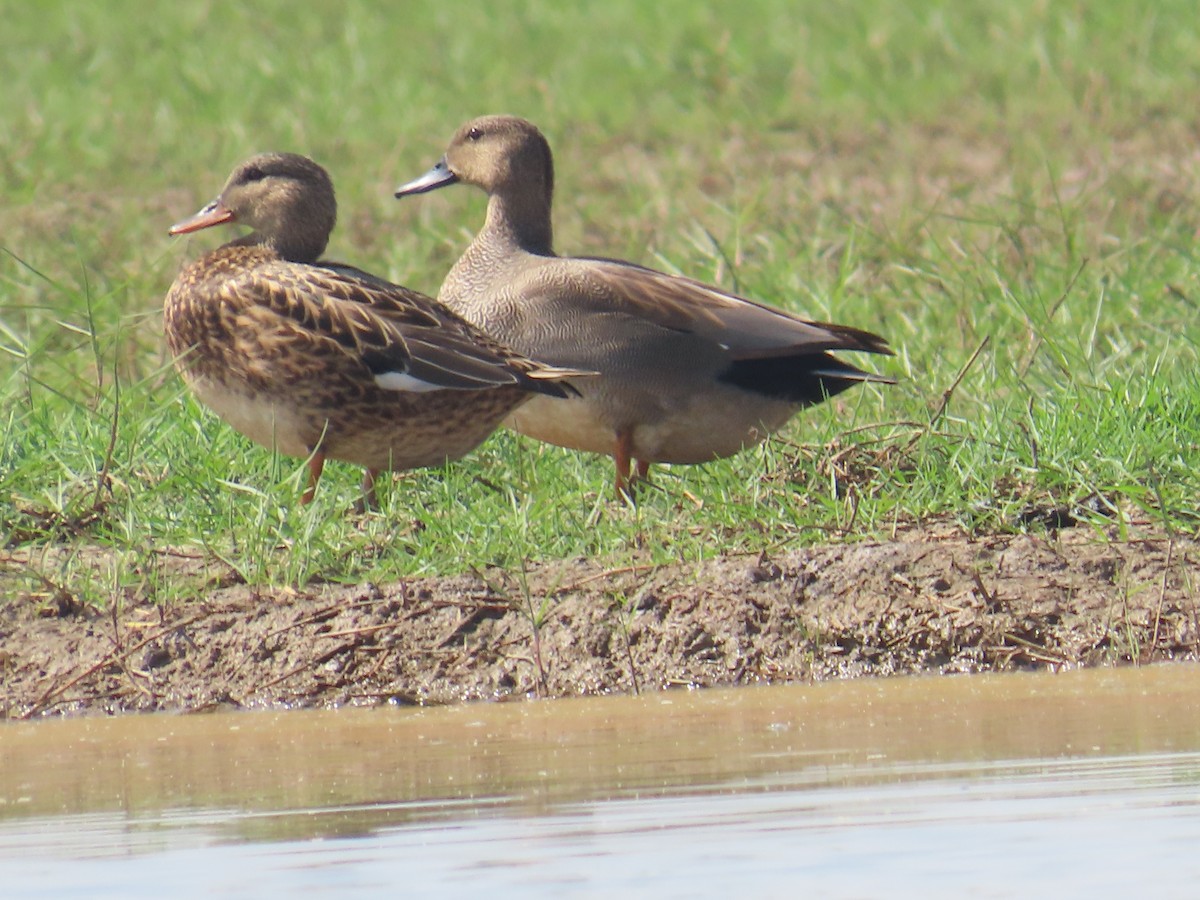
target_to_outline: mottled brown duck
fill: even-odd
[[[337,218],[334,190],[327,171],[303,155],[267,152],[238,165],[215,200],[169,230],[174,236],[229,222],[247,226],[252,230],[184,267],[165,299],[164,330],[179,372],[200,401],[253,441],[287,455],[308,459],[309,482],[301,502],[312,500],[326,459],[339,459],[365,467],[363,504],[374,504],[376,476],[383,471],[435,466],[461,457],[482,442],[510,412],[536,394],[564,398],[575,391],[564,379],[584,373],[541,364],[501,344],[431,298],[345,265],[319,261]]]
[[[513,116],[485,116],[462,125],[434,169],[397,189],[397,198],[461,182],[481,188],[489,195],[485,224],[444,280],[438,299],[509,346],[549,363],[598,371],[599,376],[577,385],[580,396],[571,398],[539,397],[517,410],[507,422],[523,434],[566,447],[611,455],[615,459],[617,493],[628,494],[632,482],[646,478],[651,463],[702,463],[735,453],[766,438],[799,411],[865,381],[892,383],[892,379],[863,371],[833,356],[831,350],[892,354],[883,338],[858,328],[809,321],[700,282],[614,259],[558,256],[553,249],[551,214],[554,177],[551,147],[535,125]]]

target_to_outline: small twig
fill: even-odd
[[[1051,655],[1053,651],[1006,631],[1002,635],[1003,639],[1016,645],[1031,657],[1042,661],[1065,665],[1067,661],[1065,657],[1060,654],[1056,656]]]
[[[632,574],[657,568],[657,564],[636,564],[628,566],[620,567],[593,574],[572,583],[562,586],[557,590],[562,591],[575,590],[591,582],[612,577],[623,574]]]
[[[90,667],[64,683],[50,686],[42,695],[20,718],[28,719],[45,709],[51,700],[102,669],[136,652],[148,644],[212,614],[208,609],[157,631],[130,647],[123,650],[119,647]]]
[[[257,687],[256,693],[260,693],[302,672],[324,664],[334,657],[347,651],[354,651],[358,645],[352,642],[340,645],[312,659],[307,659],[283,674]]]
[[[548,685],[541,651],[540,640],[540,627],[532,620],[530,620],[532,632],[532,646],[539,690],[539,696],[545,698],[549,696]]]
[[[622,615],[621,620],[622,633],[634,696],[640,696],[640,686],[635,662],[632,655],[631,642],[629,637],[628,622]]]
[[[475,481],[497,494],[503,494],[507,492],[499,485],[483,476],[478,474],[473,476]]]
[[[520,585],[532,634],[532,647],[536,668],[539,690],[539,696],[544,697],[548,696],[548,689],[540,642],[541,615],[545,613],[545,606],[537,612],[533,609],[532,596],[529,587],[527,566],[526,559],[521,560],[521,580]]]
[[[855,488],[855,484],[847,484],[847,497],[852,506],[852,511],[849,523],[841,530],[843,534],[847,535],[852,534],[858,517],[860,506],[860,501],[858,492]]]
[[[112,639],[116,652],[120,652],[121,648],[121,639],[118,612],[118,604],[115,598],[109,604],[109,610],[113,633]]]
[[[928,422],[927,431],[933,428],[944,414],[955,391],[990,341],[990,335],[984,338],[965,364],[959,371],[950,385],[943,393],[938,406]]]
[[[975,585],[986,602],[986,608],[990,611],[998,610],[1000,605],[995,597],[986,587],[978,571],[973,569],[969,572]]]
[[[1157,648],[1159,636],[1162,612],[1164,604],[1168,578],[1172,563],[1174,540],[1170,539],[1167,545],[1167,552],[1160,583],[1160,590],[1154,618],[1154,623],[1150,645],[1152,655]]]
[[[366,672],[355,679],[358,682],[366,682],[372,679],[378,672],[383,665],[391,656],[391,649],[386,647],[378,647],[379,653],[376,663]]]
[[[318,624],[336,616],[339,611],[345,607],[334,603],[304,617],[272,631],[263,636],[262,641],[265,641],[282,633],[311,624]]]
[[[139,670],[132,669],[125,660],[117,660],[117,664],[121,669],[129,683],[138,691],[152,701],[157,701],[157,697],[149,687],[141,683],[141,680],[149,680],[149,675]]]
[[[496,612],[497,606],[480,605],[473,608],[466,615],[462,613],[463,607],[458,606],[460,615],[458,621],[453,624],[442,637],[435,642],[434,646],[439,649],[444,647],[457,637],[480,622],[489,612]],[[499,608],[505,612],[509,611],[509,607],[505,606]]]
[[[379,631],[397,628],[397,622],[387,622],[375,625],[360,627],[338,631],[332,631],[314,635],[315,638],[327,639],[371,634]]]

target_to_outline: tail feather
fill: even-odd
[[[746,359],[734,361],[721,377],[723,382],[761,395],[804,405],[815,405],[856,385],[867,382],[893,385],[896,379],[861,370],[826,353],[760,359]]]

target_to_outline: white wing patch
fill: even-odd
[[[375,376],[375,381],[378,386],[386,390],[390,390],[419,393],[443,390],[444,386],[424,381],[406,373],[393,371],[389,371]]]

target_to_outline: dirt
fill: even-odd
[[[520,582],[498,569],[454,577],[298,591],[229,586],[173,607],[134,605],[101,612],[52,593],[18,595],[0,604],[0,717],[25,718],[76,713],[387,704],[430,704],[923,673],[959,673],[1194,660],[1200,656],[1196,579],[1200,542],[1143,529],[1108,534],[1079,526],[1046,533],[969,538],[956,534],[915,533],[892,540],[796,549],[770,557],[726,557],[691,565],[608,568],[583,560],[534,567]]]

